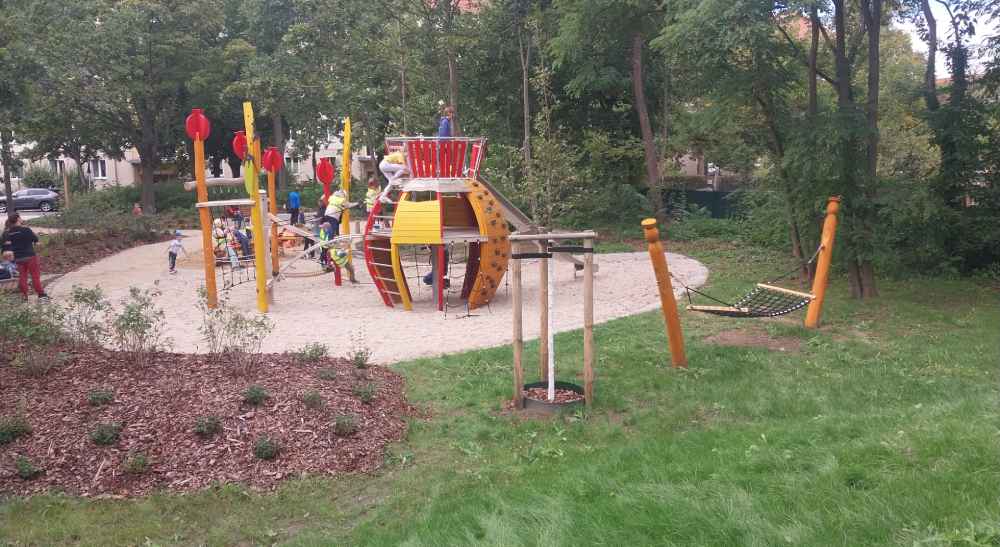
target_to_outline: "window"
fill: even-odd
[[[90,173],[93,179],[107,179],[107,164],[106,160],[102,159],[95,159],[90,161]]]
[[[40,189],[34,189],[32,190],[28,190],[28,195],[41,196],[43,196],[48,195],[49,191],[48,190]]]
[[[53,171],[60,175],[64,174],[64,164],[63,160],[59,160],[49,159],[49,168]]]
[[[285,158],[285,166],[291,173],[295,174],[299,174],[299,163],[298,159],[287,156]]]

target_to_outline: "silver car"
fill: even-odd
[[[57,208],[59,198],[59,194],[51,190],[46,189],[28,188],[13,193],[14,210],[38,209],[44,212],[50,212]],[[0,213],[7,213],[7,196],[0,192]]]

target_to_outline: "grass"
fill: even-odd
[[[408,398],[432,416],[411,421],[409,438],[387,452],[387,466],[376,474],[293,480],[272,493],[254,493],[232,484],[185,496],[161,493],[135,500],[86,500],[57,494],[7,500],[0,508],[0,537],[15,544],[75,544],[174,543],[324,545],[592,545],[959,545],[968,536],[986,545],[1000,542],[998,433],[996,325],[1000,323],[996,292],[967,281],[918,279],[882,282],[880,300],[859,303],[849,300],[843,278],[832,285],[821,331],[800,328],[801,313],[783,321],[739,321],[682,313],[691,369],[670,370],[661,316],[651,312],[597,326],[596,406],[589,411],[541,421],[512,417],[499,410],[510,394],[510,347],[501,347],[395,365],[406,378]],[[725,243],[702,242],[671,245],[671,250],[699,256],[712,270],[710,292],[729,298],[778,270],[774,254]],[[728,328],[801,341],[799,352],[713,345],[705,338]],[[580,332],[557,335],[559,378],[579,381],[582,345]],[[537,346],[529,343],[525,355],[536,355]]]

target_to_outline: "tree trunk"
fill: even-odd
[[[818,14],[818,9],[814,4],[810,9],[810,16],[811,38],[808,62],[808,114],[810,119],[814,120],[818,114],[817,83],[817,62],[819,42],[820,28],[819,27],[821,23]]]
[[[930,0],[921,0],[921,8],[927,28],[927,63],[925,73],[925,101],[929,111],[937,111],[940,106],[936,88],[936,56],[938,44],[937,35],[936,20],[931,9]]]
[[[314,142],[311,148],[311,154],[312,174],[313,172],[312,178],[314,182],[318,182],[318,177],[316,176],[317,162],[317,144]]]
[[[522,87],[523,123],[523,146],[524,168],[526,176],[530,176],[531,166],[531,119],[530,86],[529,76],[531,59],[531,46],[530,41],[525,45],[523,35],[523,29],[519,28],[518,31],[519,51],[521,63]]]
[[[644,89],[642,54],[644,45],[644,39],[641,33],[633,33],[631,53],[631,76],[633,88],[634,104],[639,120],[644,150],[647,183],[649,190],[649,198],[653,205],[656,216],[662,220],[662,210],[663,206],[660,194],[660,184],[655,145],[648,110]]]
[[[11,179],[11,172],[13,161],[11,155],[10,142],[12,139],[12,134],[8,131],[0,131],[0,162],[3,166],[3,177],[4,193],[6,197],[7,211],[8,216],[14,212],[13,202],[13,193]]]
[[[226,161],[230,168],[232,178],[240,178],[242,171],[242,162],[237,156],[233,155],[226,155]]]
[[[272,112],[271,116],[274,145],[281,155],[282,163],[284,160],[284,137],[281,112]],[[285,174],[287,168],[277,172],[276,177],[276,190],[279,191],[283,190],[285,186]]]
[[[459,91],[458,70],[454,52],[449,48],[447,62],[448,66],[449,84],[449,97],[450,103],[454,110],[454,113],[451,120],[451,126],[452,136],[462,136],[459,120],[459,108],[458,104],[459,96]]]
[[[79,189],[82,193],[89,189],[84,173],[84,168],[83,155],[80,147],[73,147],[67,150],[69,157],[77,164],[77,177],[79,185]]]
[[[883,5],[883,0],[860,0],[868,29],[868,85],[866,107],[867,135],[867,174],[868,182],[865,186],[864,196],[867,203],[873,203],[876,196],[879,148],[879,128],[878,119],[879,115],[880,55],[880,35]],[[864,258],[859,261],[862,287],[862,298],[869,298],[879,296],[875,283],[874,268],[870,258]],[[869,236],[873,231],[871,215],[863,213],[862,228]]]
[[[139,114],[141,129],[141,140],[137,149],[140,157],[141,175],[141,203],[143,210],[147,215],[156,213],[154,178],[156,168],[159,164],[158,141],[154,123],[154,114],[145,109],[143,104],[139,104]]]

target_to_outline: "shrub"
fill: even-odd
[[[314,390],[309,390],[302,395],[302,402],[307,408],[315,410],[324,407],[325,402],[320,393]]]
[[[90,288],[74,285],[71,290],[69,304],[63,317],[63,328],[68,337],[79,344],[99,344],[105,337],[107,333],[106,326],[101,316],[111,308],[100,286]]]
[[[114,399],[114,394],[112,390],[99,389],[90,391],[87,395],[88,403],[92,406],[102,406],[111,403]]]
[[[323,380],[330,381],[336,380],[337,376],[336,368],[331,367],[326,367],[317,371],[317,377]]]
[[[198,290],[200,297],[198,306],[202,313],[202,324],[199,330],[210,354],[217,359],[224,359],[233,365],[235,370],[244,374],[259,364],[262,359],[261,349],[263,341],[273,329],[273,323],[265,316],[248,315],[232,307],[223,299],[215,309],[207,307],[207,294],[203,288]]]
[[[90,432],[90,438],[95,444],[103,446],[111,445],[116,443],[119,437],[122,427],[119,423],[100,423]]]
[[[30,425],[22,415],[15,415],[13,416],[6,416],[0,417],[0,445],[8,444],[20,437],[25,436],[31,433],[32,429]]]
[[[122,467],[125,473],[132,475],[139,475],[145,473],[148,469],[150,463],[146,455],[140,452],[129,452],[124,458]]]
[[[367,345],[361,333],[356,333],[351,336],[351,348],[347,356],[348,360],[358,369],[363,369],[368,368],[370,359],[372,355],[372,351]]]
[[[206,416],[200,416],[196,419],[194,427],[194,433],[204,439],[210,438],[222,430],[221,420],[217,416],[211,415]]]
[[[22,188],[62,188],[61,178],[56,171],[45,166],[30,166],[24,172],[21,181]]]
[[[255,442],[253,452],[255,457],[262,460],[273,460],[280,454],[280,447],[277,441],[265,435],[258,438]]]
[[[252,385],[243,392],[243,401],[252,406],[258,406],[264,403],[270,396],[266,389],[258,385]]]
[[[314,342],[307,345],[294,353],[293,355],[296,361],[301,364],[315,363],[328,355],[328,347],[323,344]]]
[[[109,325],[112,338],[118,350],[124,353],[132,364],[137,365],[141,364],[155,351],[166,349],[169,345],[169,340],[163,335],[164,321],[164,311],[155,305],[154,298],[160,295],[159,290],[142,290],[136,287],[130,287],[129,296],[121,300],[122,309],[110,318]]]
[[[31,461],[26,456],[17,456],[15,459],[15,466],[17,474],[22,480],[30,480],[40,475],[42,471],[33,465]]]
[[[3,311],[0,315],[0,355],[8,355],[12,353],[15,344],[27,343],[28,345],[43,346],[57,342],[62,338],[61,325],[62,310],[59,306],[52,304],[40,307],[27,304],[13,294],[0,293],[0,307]]]
[[[30,345],[30,344],[23,348],[21,352],[15,356],[12,366],[26,376],[34,378],[40,377],[61,366],[69,359],[69,355],[50,347]]]
[[[356,415],[351,414],[344,415],[339,415],[335,417],[332,427],[334,434],[338,436],[344,437],[352,435],[357,432],[358,428]]]
[[[369,404],[373,401],[378,388],[375,383],[369,382],[354,388],[353,393],[365,404]]]

